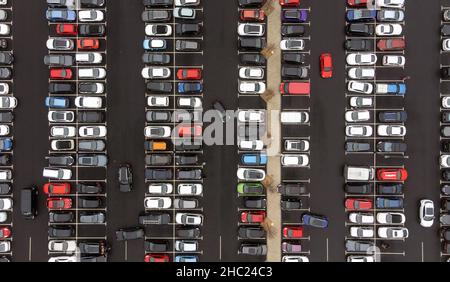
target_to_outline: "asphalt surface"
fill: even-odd
[[[109,163],[108,167],[107,236],[112,248],[108,258],[112,261],[142,261],[144,250],[142,241],[116,242],[114,233],[118,228],[136,225],[138,213],[142,211],[145,190],[144,179],[144,166],[143,131],[145,115],[144,83],[140,75],[144,23],[139,19],[143,8],[141,1],[108,0],[108,56],[108,92],[107,107]],[[342,169],[347,160],[344,154],[344,113],[346,105],[344,74],[345,55],[342,46],[344,42],[345,10],[344,1],[323,0],[309,1],[311,8],[311,72],[312,92],[310,101],[311,125],[309,132],[311,137],[310,204],[311,211],[328,216],[331,225],[327,231],[307,229],[311,239],[308,245],[311,261],[341,261],[345,260],[344,241],[346,234]],[[406,186],[405,209],[410,236],[406,241],[395,248],[404,251],[404,255],[382,256],[383,261],[440,261],[440,242],[437,234],[438,224],[427,230],[418,224],[418,201],[425,197],[439,202],[439,76],[439,47],[440,5],[450,5],[450,1],[421,1],[407,0],[406,12],[407,65],[405,71],[412,78],[406,82],[408,88],[404,104],[408,114],[407,129],[408,159],[404,160],[410,176]],[[43,192],[39,198],[39,216],[33,221],[24,221],[19,212],[18,190],[33,184],[42,187],[44,180],[41,175],[49,146],[47,112],[43,102],[48,92],[48,71],[41,61],[46,53],[45,42],[48,36],[48,29],[44,14],[46,8],[45,1],[14,0],[14,91],[20,105],[15,111],[14,136],[14,199],[16,206],[13,215],[13,261],[47,261],[47,225],[48,219]],[[249,257],[237,256],[238,243],[236,236],[238,217],[237,209],[238,203],[235,190],[238,158],[236,145],[223,146],[205,146],[205,191],[202,202],[206,218],[202,231],[203,239],[200,244],[203,253],[200,257],[202,261],[250,261]],[[208,109],[213,101],[220,100],[227,109],[248,108],[263,108],[264,104],[260,98],[237,97],[237,0],[203,0],[204,14],[203,50],[204,80],[204,108]],[[126,194],[118,192],[117,167],[122,161],[132,164],[134,181],[133,192]],[[324,52],[332,52],[334,61],[334,78],[326,81],[319,78],[319,55]],[[298,107],[293,100],[283,106]],[[399,160],[384,160],[384,162],[398,164]]]

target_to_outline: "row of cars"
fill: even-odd
[[[14,97],[12,75],[14,58],[12,44],[13,37],[11,32],[13,8],[11,3],[3,2],[0,6],[0,257],[1,261],[10,261],[12,254],[11,246],[12,234],[12,212],[13,200],[12,196],[13,174],[12,160],[13,154],[13,112],[18,103],[17,98]]]
[[[202,120],[203,74],[202,65],[188,66],[202,55],[202,35],[203,25],[201,19],[202,8],[200,0],[151,1],[143,0],[145,9],[142,14],[142,19],[145,24],[145,39],[143,43],[144,53],[142,57],[143,68],[141,73],[146,82],[146,126],[144,130],[145,140],[145,176],[147,189],[145,193],[144,206],[145,211],[140,217],[140,223],[147,226],[144,245],[145,251],[144,262],[199,262],[201,231],[203,220],[201,202],[203,191]],[[176,224],[175,228],[165,228],[172,220]],[[186,64],[179,61],[191,62]]]
[[[105,239],[106,229],[106,168],[108,161],[106,146],[107,129],[106,124],[106,77],[107,73],[106,60],[106,0],[47,0],[48,7],[46,17],[49,23],[49,38],[46,43],[49,53],[44,57],[44,62],[49,68],[49,93],[44,103],[49,110],[48,115],[50,130],[50,149],[47,157],[48,165],[43,171],[43,176],[50,180],[43,188],[43,192],[48,195],[47,206],[49,211],[48,248],[51,262],[80,261],[105,261],[109,248]],[[88,177],[90,171],[100,175],[104,175],[103,179],[94,180]],[[99,234],[92,230],[103,230]]]
[[[347,87],[346,95],[349,106],[346,110],[345,116],[346,126],[345,130],[346,138],[345,149],[347,154],[367,154],[367,166],[345,166],[345,208],[348,215],[346,224],[349,228],[350,235],[345,241],[347,261],[376,261],[372,253],[375,247],[386,249],[389,245],[388,241],[408,238],[408,231],[404,226],[406,218],[404,214],[404,184],[408,175],[402,165],[383,167],[377,155],[394,154],[402,156],[407,148],[404,138],[406,131],[405,123],[408,115],[404,109],[391,109],[379,105],[389,105],[389,100],[398,99],[402,102],[407,89],[402,78],[390,77],[386,80],[392,70],[404,68],[406,60],[404,54],[405,40],[403,35],[405,11],[405,0],[348,1],[346,10],[347,32],[345,44],[346,53]]]

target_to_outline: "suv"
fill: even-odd
[[[119,190],[122,192],[130,192],[132,188],[132,173],[130,165],[126,164],[124,164],[120,166],[118,172]]]

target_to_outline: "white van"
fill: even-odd
[[[12,171],[10,170],[0,170],[0,180],[11,180],[12,178]]]
[[[43,177],[53,179],[63,180],[67,180],[71,178],[72,176],[72,172],[70,169],[52,168],[44,168],[43,171]]]
[[[369,181],[374,179],[374,175],[375,171],[373,168],[366,166],[345,166],[344,170],[344,174],[345,180],[350,182],[353,181]]]
[[[309,122],[309,113],[304,111],[283,111],[285,112],[281,112],[281,114],[280,119],[282,124],[304,124]]]

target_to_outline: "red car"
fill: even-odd
[[[202,70],[200,69],[179,69],[177,72],[177,78],[180,80],[198,80],[202,78]]]
[[[405,40],[400,38],[394,39],[396,38],[392,39],[382,39],[377,42],[377,48],[382,51],[387,51],[404,50],[405,48]]]
[[[408,174],[406,170],[402,168],[397,169],[393,169],[389,168],[390,169],[378,169],[377,172],[377,179],[381,181],[406,181]]]
[[[147,254],[146,256],[145,254],[144,261],[147,262],[169,262],[169,256],[164,254]]]
[[[308,82],[284,82],[280,84],[280,89],[279,89],[281,94],[300,95],[309,95],[310,93],[310,83]]]
[[[72,206],[72,200],[69,198],[48,198],[47,201],[47,205],[48,209],[70,209]]]
[[[178,136],[181,137],[192,137],[192,136],[196,137],[200,137],[202,134],[202,127],[197,125],[195,126],[186,125],[184,126],[179,126],[178,129]]]
[[[330,53],[322,53],[320,57],[321,76],[323,78],[331,78],[333,73],[332,67],[333,69],[332,57]]]
[[[300,4],[300,0],[279,0],[279,4],[282,6],[299,6]]]
[[[369,0],[347,0],[347,2],[348,6],[353,7],[367,7],[368,1]]]
[[[241,213],[241,222],[244,223],[262,223],[264,220],[266,216],[266,212],[262,211],[245,211]]]
[[[98,39],[90,38],[84,38],[82,39],[78,39],[77,41],[77,45],[78,49],[83,50],[94,50],[99,48],[99,41]]]
[[[51,69],[50,72],[50,78],[53,79],[71,79],[73,74],[71,69]]]
[[[287,226],[283,228],[283,237],[286,238],[290,239],[297,238],[302,238],[303,236],[303,227],[299,226],[300,227],[289,226]]]
[[[56,27],[56,33],[59,35],[63,35],[68,36],[66,35],[76,36],[77,34],[77,25],[73,24],[57,24]]]
[[[352,198],[348,198],[345,202],[345,208],[349,210],[367,210],[372,209],[373,205],[373,201],[369,199]]]
[[[0,239],[4,239],[9,238],[11,234],[11,230],[7,227],[2,227],[4,228],[0,228]]]
[[[70,184],[68,183],[46,183],[48,184],[44,184],[43,189],[44,193],[47,194],[69,194],[70,192]]]
[[[245,9],[240,11],[240,19],[243,21],[264,21],[265,18],[265,14],[263,10],[255,10]]]

